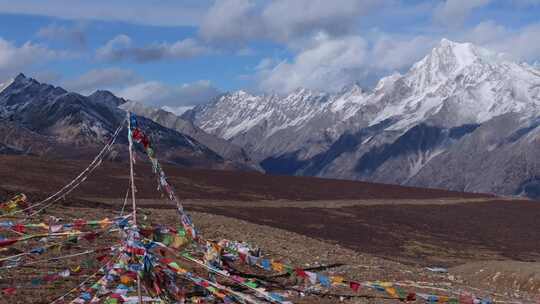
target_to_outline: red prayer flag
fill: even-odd
[[[0,247],[4,247],[12,245],[16,243],[17,241],[18,243],[18,239],[3,239],[5,240],[0,240]]]
[[[82,236],[82,238],[90,242],[94,241],[97,237],[97,234],[95,233],[87,233]]]
[[[24,233],[25,231],[25,226],[21,224],[16,224],[13,228],[13,230],[20,233]]]
[[[108,296],[111,298],[116,299],[119,303],[123,303],[125,302],[124,299],[121,294],[114,293]]]
[[[295,271],[296,275],[303,278],[307,278],[308,276],[304,270],[299,268],[295,269]]]
[[[131,247],[127,247],[126,250],[129,254],[130,253],[137,255],[144,255],[146,252],[144,248]]]
[[[4,288],[2,291],[3,294],[8,296],[13,295],[16,293],[16,288],[12,287],[8,288]]]
[[[157,295],[160,295],[162,291],[161,290],[157,282],[155,280],[153,283],[154,289]]]
[[[96,257],[96,260],[100,261],[98,262],[103,262],[108,259],[108,255],[103,255]]]
[[[407,301],[416,301],[416,294],[414,293],[408,293],[406,300]]]
[[[352,282],[352,280],[349,284],[350,288],[355,292],[357,292],[359,290],[360,286],[360,284],[356,282]]]
[[[80,219],[76,219],[74,222],[74,228],[77,230],[81,230],[86,224],[86,220]]]
[[[59,275],[55,274],[51,274],[49,275],[45,275],[43,278],[43,280],[47,282],[51,282],[57,280],[59,277]]]
[[[130,272],[126,272],[125,275],[126,276],[131,277],[129,278],[135,279],[137,278],[137,274],[136,272],[128,271]]]
[[[147,149],[149,147],[150,143],[147,137],[145,136],[144,135],[141,139],[141,142],[145,149]]]

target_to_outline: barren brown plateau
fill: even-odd
[[[376,280],[411,283],[407,290],[445,294],[436,288],[466,291],[501,301],[520,299],[526,303],[539,300],[540,289],[540,202],[482,194],[464,193],[433,189],[424,189],[362,182],[301,177],[273,176],[252,172],[201,170],[188,169],[165,165],[164,169],[186,207],[205,236],[214,239],[224,238],[247,241],[261,248],[266,255],[300,267],[320,269],[331,274],[340,274],[355,280]],[[128,164],[105,161],[83,185],[49,210],[36,221],[52,215],[69,219],[74,218],[98,219],[119,213],[128,185]],[[64,161],[25,156],[0,156],[0,201],[18,192],[25,192],[33,201],[43,198],[61,188],[87,166],[88,161]],[[160,196],[156,189],[156,181],[147,162],[140,161],[135,165],[138,205],[153,222],[175,224],[174,206]],[[80,278],[58,282],[44,288],[28,288],[15,298],[0,297],[0,303],[47,303],[84,279],[82,274]],[[343,301],[347,303],[396,303],[367,289],[353,295],[349,290],[338,289],[319,297],[292,298],[295,303],[337,303],[340,295],[348,296]],[[0,289],[39,273],[60,269],[65,265],[57,262],[40,269],[28,268],[10,273],[5,271],[0,274]],[[428,272],[425,266],[441,266],[449,268],[447,275]],[[90,246],[98,247],[109,242],[105,239]],[[72,266],[81,261],[75,260],[68,261]]]

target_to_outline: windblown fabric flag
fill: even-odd
[[[22,210],[27,209],[29,205],[27,196],[25,194],[21,193],[16,195],[7,201],[1,204],[0,205],[0,215],[8,215],[12,213],[17,210]]]

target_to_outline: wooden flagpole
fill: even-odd
[[[128,140],[129,146],[130,168],[130,178],[132,202],[132,215],[135,227],[136,226],[137,228],[136,205],[135,190],[134,175],[133,152],[133,142],[131,134],[131,114],[128,110],[127,114],[128,118]],[[139,299],[139,303],[141,304],[143,303],[142,298],[141,288],[140,277],[141,276],[137,275],[137,290]]]

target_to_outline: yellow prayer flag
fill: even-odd
[[[105,220],[100,221],[100,223],[99,223],[101,228],[104,229],[108,228],[109,227],[111,223],[109,219],[107,218],[103,219]]]
[[[344,282],[344,278],[340,276],[331,276],[330,278],[333,284],[342,284]]]
[[[184,237],[178,236],[180,235],[175,235],[173,238],[173,243],[172,241],[171,247],[177,249],[186,244],[187,244],[188,240]]]
[[[75,266],[77,267],[71,268],[71,272],[76,273],[80,272],[81,268],[81,266],[79,265]]]
[[[386,287],[385,289],[388,294],[392,297],[397,298],[399,297],[395,288],[391,287]]]
[[[276,262],[272,262],[272,267],[274,271],[279,272],[283,272],[284,266],[282,263]]]
[[[377,282],[377,284],[381,286],[386,288],[387,287],[391,287],[394,285],[390,282]]]
[[[127,285],[131,283],[132,281],[133,283],[133,278],[129,276],[124,275],[120,277],[120,282],[125,285]]]

